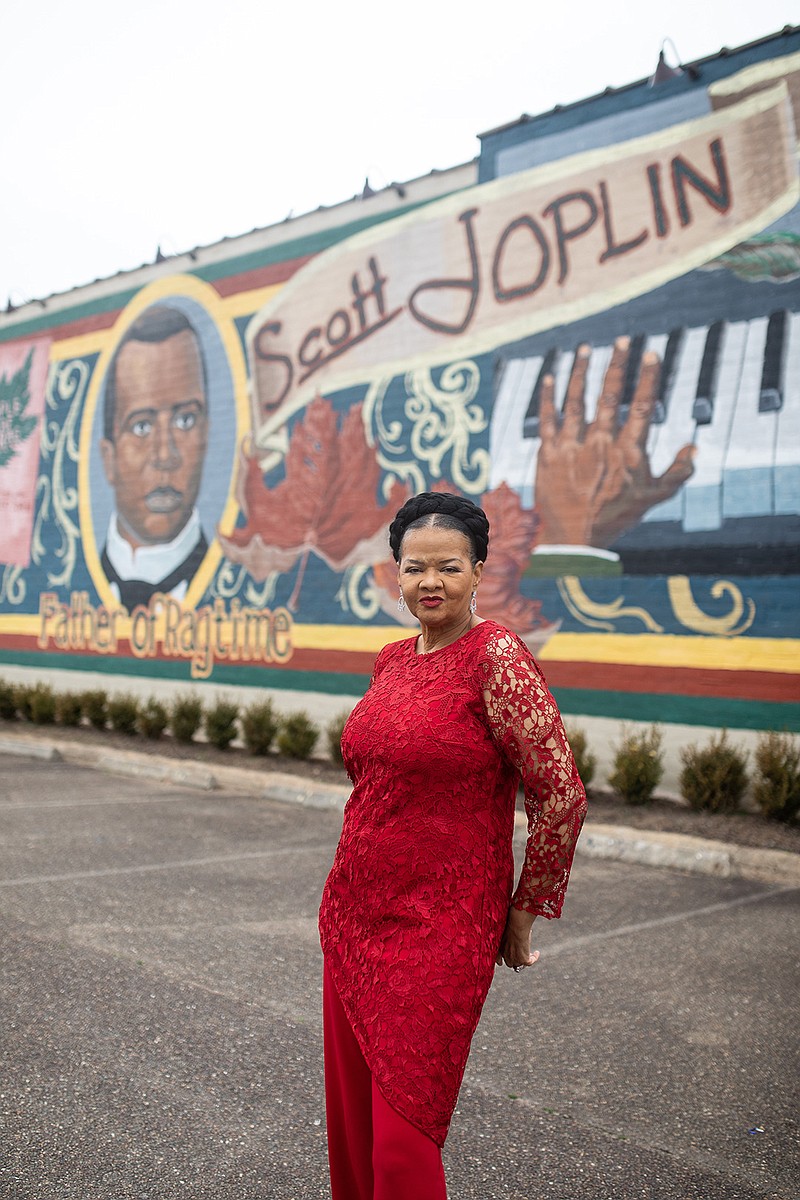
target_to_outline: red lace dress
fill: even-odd
[[[517,637],[492,621],[484,621],[445,648],[418,656],[415,637],[385,647],[378,656],[370,688],[352,712],[341,739],[345,765],[355,786],[345,809],[342,834],[322,898],[320,928],[323,951],[349,1021],[371,1071],[389,1104],[441,1146],[446,1138],[473,1035],[490,984],[509,905],[551,918],[560,915],[576,842],[585,812],[585,796],[556,705],[530,652]],[[512,841],[516,790],[522,774],[530,832],[519,886],[513,894]]]

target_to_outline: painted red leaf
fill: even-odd
[[[483,615],[497,621],[523,636],[550,626],[541,615],[541,602],[530,599],[521,594],[520,583],[535,544],[539,520],[536,510],[524,509],[517,493],[503,481],[498,488],[484,494],[480,503],[490,523],[490,551],[480,587],[480,610]]]
[[[408,495],[406,488],[397,482],[393,485],[385,505],[379,505],[376,498],[382,472],[374,451],[365,438],[361,404],[350,407],[343,421],[341,431],[337,431],[336,416],[330,402],[318,400],[311,405],[313,422],[308,431],[314,443],[306,449],[307,456],[313,451],[314,470],[304,481],[308,493],[314,496],[314,510],[309,519],[307,544],[337,572],[358,563],[368,563],[385,552],[388,538],[388,524]]]
[[[332,403],[319,397],[310,403],[293,429],[286,458],[284,480],[273,488],[266,488],[256,457],[244,455],[238,491],[247,519],[246,525],[220,541],[229,558],[246,566],[256,579],[263,580],[271,570],[287,571],[302,553],[314,552],[337,572],[357,563],[369,563],[386,552],[388,522],[408,495],[402,484],[394,484],[385,506],[377,503],[381,469],[365,437],[360,404],[348,410],[340,428]]]
[[[280,496],[280,486],[271,490],[265,486],[261,469],[256,455],[241,448],[237,484],[237,498],[248,520],[244,526],[236,528],[226,537],[218,529],[218,539],[227,558],[232,562],[245,567],[256,582],[262,583],[272,572],[286,572],[292,568],[303,551],[303,529],[296,520],[282,519]]]

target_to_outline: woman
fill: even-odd
[[[473,1036],[496,962],[519,971],[537,961],[529,943],[535,916],[559,917],[586,800],[557,709],[531,653],[515,635],[476,614],[476,597],[488,548],[488,520],[471,501],[449,494],[424,493],[405,503],[390,527],[390,545],[399,569],[400,600],[420,622],[420,635],[386,646],[378,656],[369,690],[353,711],[343,733],[342,751],[354,788],[346,806],[342,834],[322,899],[320,929],[325,961],[324,998],[326,1098],[333,1200],[444,1200],[446,1194],[441,1155]],[[522,775],[530,830],[524,865],[514,894],[512,843],[516,791]]]

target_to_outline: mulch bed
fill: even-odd
[[[644,806],[627,806],[612,793],[592,789],[589,794],[590,802],[588,822],[623,825],[649,831],[686,834],[758,848],[775,849],[800,853],[800,825],[777,822],[752,813],[719,814],[695,811],[674,802],[658,799]],[[292,774],[321,783],[348,784],[344,770],[327,759],[317,758],[300,761],[274,754],[264,757],[253,757],[242,747],[235,744],[223,751],[200,740],[187,745],[176,742],[168,736],[155,741],[136,736],[127,736],[110,731],[102,732],[83,726],[73,729],[56,726],[38,726],[23,722],[0,721],[0,733],[19,733],[45,740],[55,739],[147,753],[198,763],[212,768],[216,765],[229,765],[263,773],[271,771]]]
[[[611,793],[590,791],[589,821],[611,824],[617,824],[653,832],[679,833],[757,848],[783,850],[800,854],[800,826],[796,823],[789,824],[766,818],[756,813],[740,812],[727,814],[702,811],[696,812],[680,804],[659,798],[644,806],[631,806],[622,802]]]

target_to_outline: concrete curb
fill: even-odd
[[[743,878],[800,887],[800,855],[784,851],[754,848],[681,834],[663,832],[653,833],[621,826],[587,824],[578,843],[578,852],[587,857],[602,858],[675,869],[725,878]]]
[[[74,744],[62,739],[44,741],[19,734],[0,734],[0,752],[50,761],[62,761],[115,774],[190,787],[205,791],[220,790],[236,791],[262,799],[283,803],[300,804],[310,807],[342,810],[350,791],[349,787],[332,784],[320,785],[293,774],[274,772],[262,772],[234,766],[216,765],[211,769],[188,762],[154,754]]]
[[[59,761],[63,757],[54,744],[26,738],[22,736],[10,735],[0,735],[0,753],[21,755],[39,760],[52,761]]]
[[[72,744],[60,739],[44,741],[19,734],[0,735],[0,752],[48,761],[60,761],[117,774],[206,790],[231,790],[265,800],[322,809],[343,810],[350,788],[339,785],[318,785],[294,775],[273,772],[263,773],[233,766],[215,766],[213,770],[162,756]],[[623,826],[588,823],[583,830],[577,849],[579,855],[730,878],[740,878],[800,888],[800,853],[754,848],[674,833],[644,831]],[[515,824],[521,829],[526,828],[526,816],[518,811]]]

